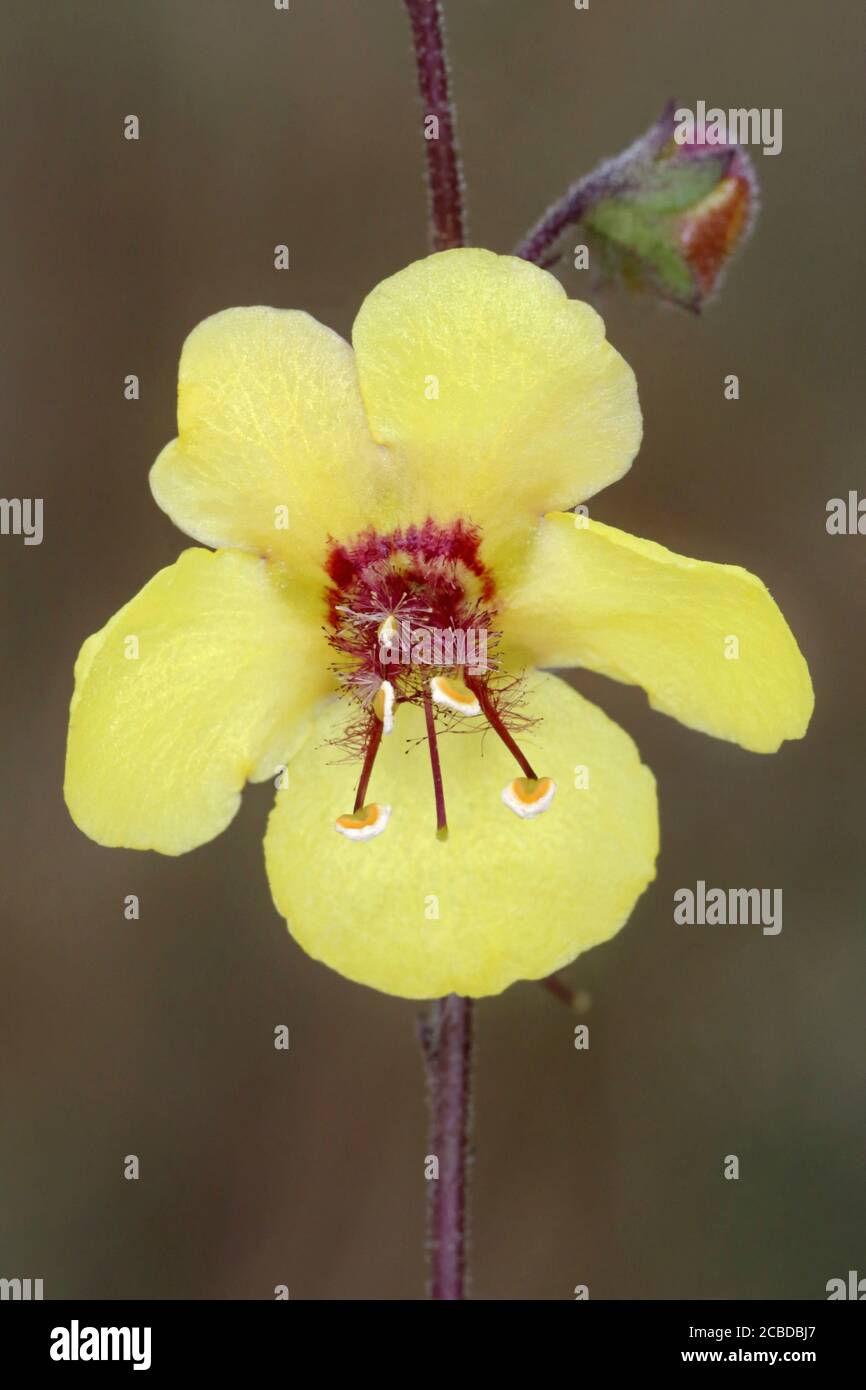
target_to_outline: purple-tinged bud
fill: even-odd
[[[590,234],[603,276],[620,279],[635,289],[651,292],[683,307],[699,312],[718,288],[731,257],[752,230],[758,206],[757,183],[752,163],[742,148],[722,142],[713,133],[696,130],[693,138],[681,143],[675,136],[675,105],[671,102],[653,128],[613,164],[617,176],[615,190],[588,205],[583,221]]]

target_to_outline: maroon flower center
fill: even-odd
[[[429,519],[422,524],[382,533],[369,529],[344,544],[331,541],[326,560],[327,637],[336,655],[333,668],[339,684],[357,708],[340,742],[363,763],[352,815],[339,818],[336,828],[354,838],[367,838],[383,829],[375,813],[390,814],[390,808],[364,807],[367,788],[382,736],[391,730],[395,711],[404,702],[422,705],[431,761],[438,833],[447,835],[436,726],[447,730],[466,716],[483,715],[482,727],[492,726],[515,757],[526,779],[536,783],[535,773],[513,739],[511,729],[532,723],[518,711],[521,681],[504,675],[497,660],[497,599],[495,579],[480,557],[481,535],[477,528],[459,519],[444,527]]]
[[[489,674],[495,663],[495,580],[480,558],[480,532],[460,520],[443,527],[428,519],[422,526],[412,526],[381,535],[370,529],[346,544],[332,543],[325,566],[331,582],[326,594],[330,643],[337,654],[336,673],[345,690],[365,705],[370,703],[384,679],[392,682],[397,702],[418,701],[431,677],[471,665],[477,674]]]

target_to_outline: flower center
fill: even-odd
[[[496,661],[496,580],[480,558],[481,532],[460,519],[444,527],[429,519],[424,523],[383,534],[369,529],[346,544],[331,543],[327,559],[327,637],[336,654],[333,668],[342,689],[357,709],[342,742],[363,762],[352,814],[337,818],[336,829],[352,839],[368,839],[384,831],[392,808],[366,802],[367,790],[382,736],[391,732],[401,703],[422,706],[431,763],[438,837],[447,838],[444,792],[437,737],[463,719],[482,715],[514,756],[523,774],[503,790],[502,801],[523,818],[537,815],[549,805],[556,787],[549,778],[538,778],[510,732],[532,722],[519,711],[519,680],[508,679]]]

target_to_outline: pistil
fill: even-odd
[[[431,763],[437,819],[437,837],[441,840],[447,839],[448,833],[444,797],[444,792],[436,733],[432,698],[429,687],[425,687],[423,699],[426,727]]]

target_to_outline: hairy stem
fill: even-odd
[[[471,1001],[454,994],[433,1002],[420,1030],[427,1075],[430,1116],[430,1155],[438,1161],[438,1175],[429,1179],[428,1240],[430,1267],[429,1294],[433,1300],[462,1300],[466,1293],[467,1168],[471,1106],[471,1071],[473,1019]]]
[[[433,1300],[462,1300],[466,1289],[466,1243],[467,1169],[469,1152],[472,1039],[472,1001],[453,994],[432,1002],[419,1027],[427,1077],[430,1118],[429,1155],[438,1161],[438,1174],[430,1177],[428,1209],[429,1293]],[[425,134],[427,176],[431,225],[431,245],[436,252],[465,244],[463,181],[457,145],[439,0],[405,0],[412,30],[420,91],[425,110]]]
[[[424,106],[425,124],[424,128],[431,227],[431,242],[434,252],[461,246],[465,240],[465,222],[462,172],[456,140],[455,117],[450,95],[449,77],[443,30],[440,0],[405,0],[411,24],[421,97]]]
[[[573,184],[561,198],[549,208],[514,251],[516,256],[546,267],[559,260],[559,254],[555,248],[567,228],[578,225],[588,210],[602,197],[609,196],[618,187],[611,176],[610,169],[606,166]]]
[[[603,161],[595,170],[573,183],[559,199],[551,205],[514,250],[514,255],[546,267],[556,264],[562,254],[561,239],[567,229],[576,227],[599,201],[616,195],[628,187],[633,177],[635,164],[638,160],[649,161],[659,153],[673,136],[676,103],[670,100],[663,110],[657,122],[643,135],[619,156]]]

